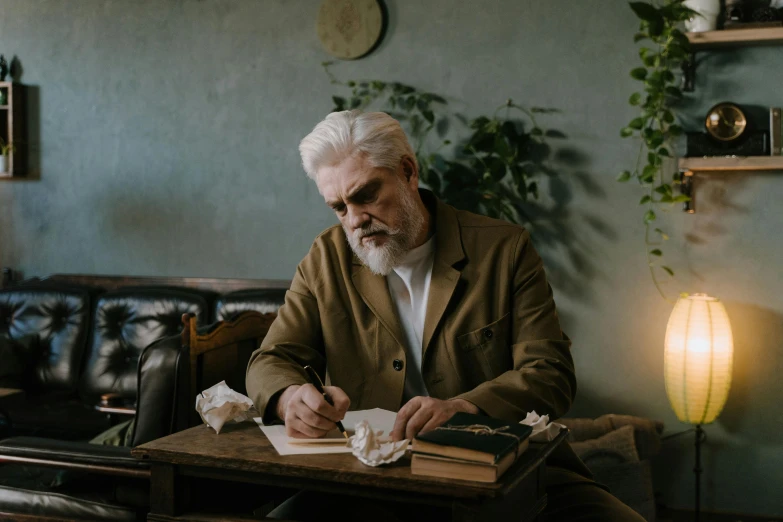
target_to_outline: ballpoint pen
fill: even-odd
[[[304,368],[307,373],[309,378],[311,382],[316,388],[318,392],[322,394],[324,398],[330,405],[334,405],[332,400],[325,391],[323,387],[323,383],[315,370],[311,366],[307,365]],[[340,421],[335,423],[339,430],[344,436],[347,440],[349,438],[348,434]]]

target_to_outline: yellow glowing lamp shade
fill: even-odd
[[[703,294],[692,294],[680,298],[675,305],[669,320],[666,331],[664,365],[666,392],[672,407],[680,421],[693,424],[710,424],[719,415],[726,401],[730,387],[733,357],[733,340],[730,323],[723,304],[717,299]]]

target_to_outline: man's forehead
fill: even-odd
[[[339,200],[372,181],[381,180],[389,174],[380,169],[371,167],[364,161],[354,161],[350,158],[337,165],[324,167],[318,171],[316,183],[320,192],[327,201],[334,200]]]

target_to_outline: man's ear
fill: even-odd
[[[418,175],[416,169],[415,164],[410,158],[406,156],[403,160],[402,165],[403,169],[406,179],[406,181],[410,181],[412,176]]]

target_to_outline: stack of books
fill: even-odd
[[[411,469],[413,474],[485,482],[496,482],[527,448],[532,428],[526,425],[511,423],[489,417],[458,412],[441,427],[418,436],[413,440]]]

